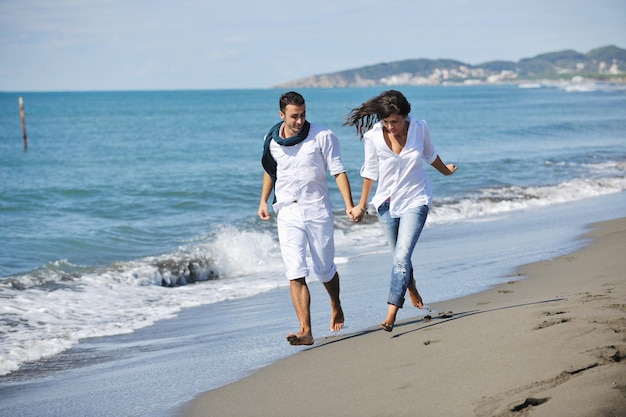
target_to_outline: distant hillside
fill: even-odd
[[[600,80],[626,81],[626,50],[612,45],[595,49],[585,54],[570,50],[541,54],[531,58],[524,58],[517,62],[507,61],[492,61],[477,65],[472,65],[450,59],[414,59],[384,63],[331,73],[313,76],[276,85],[275,88],[294,88],[311,87],[316,88],[416,85],[501,83],[551,79],[549,80],[570,79],[576,76]]]

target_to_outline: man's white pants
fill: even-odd
[[[297,203],[293,203],[280,209],[277,216],[277,227],[282,256],[286,269],[286,277],[290,280],[308,277],[309,273],[306,257],[307,252],[306,248],[308,243],[313,264],[313,271],[320,281],[329,282],[334,276],[337,270],[334,260],[335,251],[334,242],[334,230],[332,214],[326,214],[316,219],[305,219]]]

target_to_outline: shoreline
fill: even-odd
[[[485,291],[460,298],[433,303],[430,307],[434,312],[430,321],[422,315],[398,321],[391,334],[374,327],[350,334],[316,339],[316,345],[263,368],[243,379],[200,395],[183,407],[180,416],[189,417],[212,415],[229,416],[350,416],[354,415],[433,416],[626,416],[626,364],[622,360],[626,354],[626,260],[622,253],[626,244],[626,217],[589,225],[590,230],[578,239],[592,239],[583,248],[570,254],[520,267],[510,281]]]

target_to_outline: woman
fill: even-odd
[[[387,317],[380,325],[385,331],[392,332],[398,310],[402,308],[407,288],[414,307],[423,308],[423,302],[416,286],[412,268],[411,257],[427,217],[431,200],[431,186],[421,161],[427,162],[444,175],[451,175],[457,170],[456,164],[443,164],[432,144],[428,127],[425,121],[419,121],[410,116],[411,105],[400,91],[391,90],[384,92],[350,111],[344,125],[354,126],[359,136],[364,142],[364,163],[361,169],[363,180],[362,194],[358,205],[353,208],[350,213],[356,222],[362,221],[374,181],[378,181],[376,192],[370,203],[377,209],[378,218],[394,255],[392,268]]]

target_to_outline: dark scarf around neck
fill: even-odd
[[[298,144],[304,140],[308,135],[310,128],[310,124],[307,120],[298,134],[294,136],[285,139],[280,137],[280,129],[283,122],[281,121],[274,125],[269,131],[265,138],[262,160],[262,164],[265,170],[270,176],[274,184],[276,180],[277,164],[270,152],[270,142],[273,140],[280,145],[285,146],[293,146]]]

